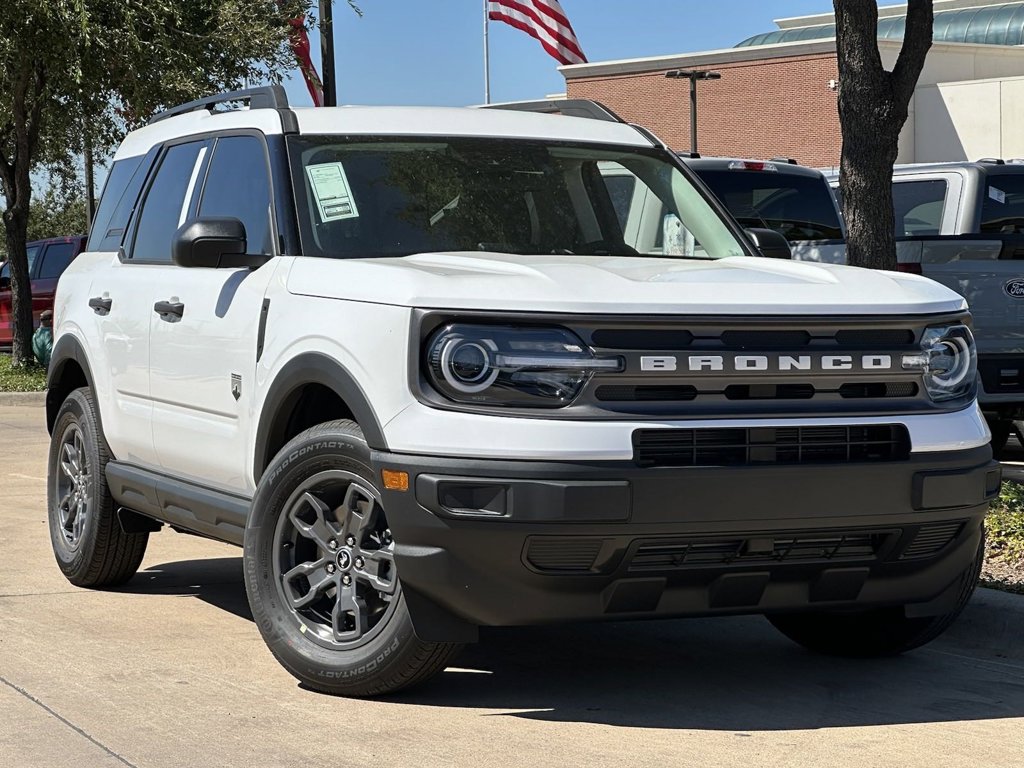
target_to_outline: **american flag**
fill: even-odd
[[[538,40],[548,53],[563,64],[579,64],[587,62],[573,29],[558,0],[491,0],[488,4],[488,16],[490,20],[501,21],[525,32]]]

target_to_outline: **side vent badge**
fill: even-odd
[[[241,395],[241,384],[242,380],[240,375],[232,373],[231,376],[231,392],[235,400],[239,400]]]

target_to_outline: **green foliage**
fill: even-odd
[[[34,198],[31,202],[27,236],[29,241],[78,234],[85,234],[87,230],[86,202],[82,196],[62,191],[52,185],[40,196]]]
[[[1024,563],[1024,486],[1015,482],[1007,481],[1003,485],[998,499],[994,500],[986,520],[986,527],[990,553],[1000,557],[1012,563]]]
[[[46,369],[34,363],[15,367],[12,364],[10,355],[0,355],[0,392],[11,392],[44,391],[46,387]]]

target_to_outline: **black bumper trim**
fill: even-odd
[[[517,625],[593,619],[804,610],[811,608],[928,603],[953,583],[975,558],[989,497],[996,492],[999,469],[986,446],[964,451],[917,454],[902,462],[801,466],[638,468],[631,462],[535,462],[461,459],[373,453],[373,466],[409,472],[411,491],[383,491],[384,504],[396,541],[396,558],[401,579],[423,599],[463,622],[478,625]],[[690,548],[699,555],[694,561],[678,554],[695,542],[710,546]],[[413,615],[417,632],[439,639]],[[466,514],[466,503],[482,502],[480,514]],[[454,483],[455,496],[444,494],[445,483]],[[669,553],[649,549],[668,546]]]

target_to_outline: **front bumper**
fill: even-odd
[[[987,446],[963,451],[917,454],[904,461],[852,464],[663,468],[639,468],[631,462],[535,462],[441,458],[375,452],[373,468],[406,471],[410,481],[408,491],[384,490],[383,501],[396,542],[396,560],[418,634],[432,640],[452,639],[444,626],[523,625],[576,620],[766,612],[890,604],[919,604],[920,613],[943,613],[942,596],[976,557],[987,503],[999,491],[1000,471]]]

